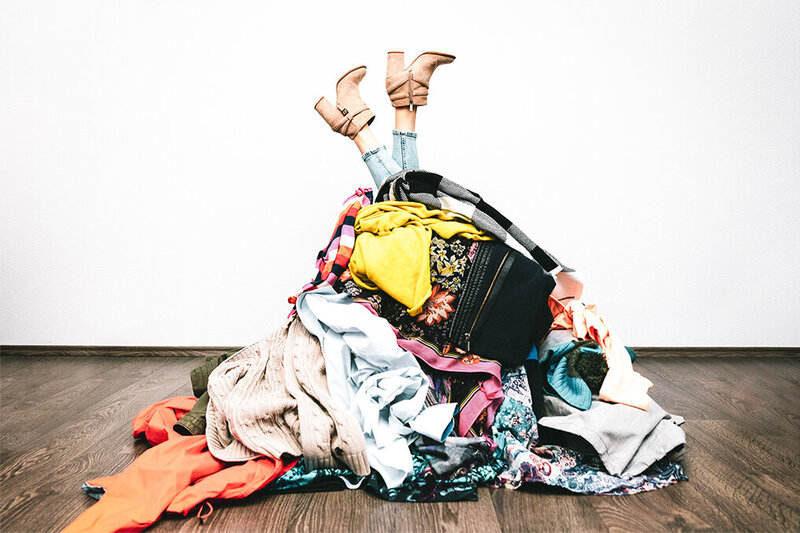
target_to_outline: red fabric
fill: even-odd
[[[293,467],[296,462],[286,465],[280,460],[264,456],[242,464],[222,462],[213,457],[208,450],[205,436],[182,436],[171,430],[176,420],[191,409],[196,399],[191,397],[178,397],[159,402],[141,411],[133,420],[134,436],[145,435],[149,442],[157,445],[145,451],[121,474],[89,480],[90,485],[103,487],[105,492],[100,501],[88,509],[62,531],[66,533],[87,532],[140,531],[157,521],[165,510],[186,515],[193,508],[207,499],[226,499],[243,498],[265,486]]]

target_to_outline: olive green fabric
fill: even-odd
[[[208,378],[212,371],[218,367],[224,360],[241,350],[236,349],[218,356],[207,356],[204,364],[194,369],[189,373],[194,395],[199,398],[207,390]]]
[[[194,369],[190,373],[190,377],[193,393],[198,399],[192,410],[182,417],[178,421],[173,428],[176,432],[182,435],[200,435],[205,434],[206,426],[206,412],[209,401],[209,397],[207,390],[208,378],[212,371],[228,358],[240,350],[237,349],[218,356],[208,356],[204,364]]]
[[[201,435],[205,434],[206,424],[206,412],[209,401],[209,395],[205,391],[198,399],[191,411],[190,411],[182,417],[174,424],[173,429],[179,434],[188,436],[193,435]]]

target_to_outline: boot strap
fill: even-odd
[[[357,116],[363,112],[368,110],[368,107],[364,104],[354,110],[349,110],[337,103],[336,106],[343,115],[339,122],[332,126],[333,130],[340,133],[344,131],[345,132],[350,123],[352,123]]]

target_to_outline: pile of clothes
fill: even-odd
[[[68,527],[67,531],[143,529],[165,512],[208,514],[213,500],[244,497],[259,489],[276,492],[365,489],[386,500],[415,502],[477,500],[477,486],[517,488],[526,483],[542,483],[580,493],[618,495],[653,490],[687,479],[680,463],[685,443],[681,417],[670,415],[647,395],[652,383],[632,369],[636,354],[625,346],[594,305],[581,303],[582,284],[577,274],[539,246],[480,196],[436,174],[411,169],[389,177],[377,193],[362,188],[346,200],[329,242],[317,257],[315,278],[288,300],[294,305],[287,320],[267,337],[243,349],[208,360],[190,374],[194,397],[171,398],[147,408],[134,419],[134,435],[143,435],[153,446],[119,475],[87,481],[82,489],[100,500]]]

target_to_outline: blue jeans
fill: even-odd
[[[413,169],[419,169],[417,146],[416,141],[417,133],[393,130],[393,141],[392,158],[384,145],[364,153],[362,157],[372,176],[378,189],[386,178],[402,170]]]

